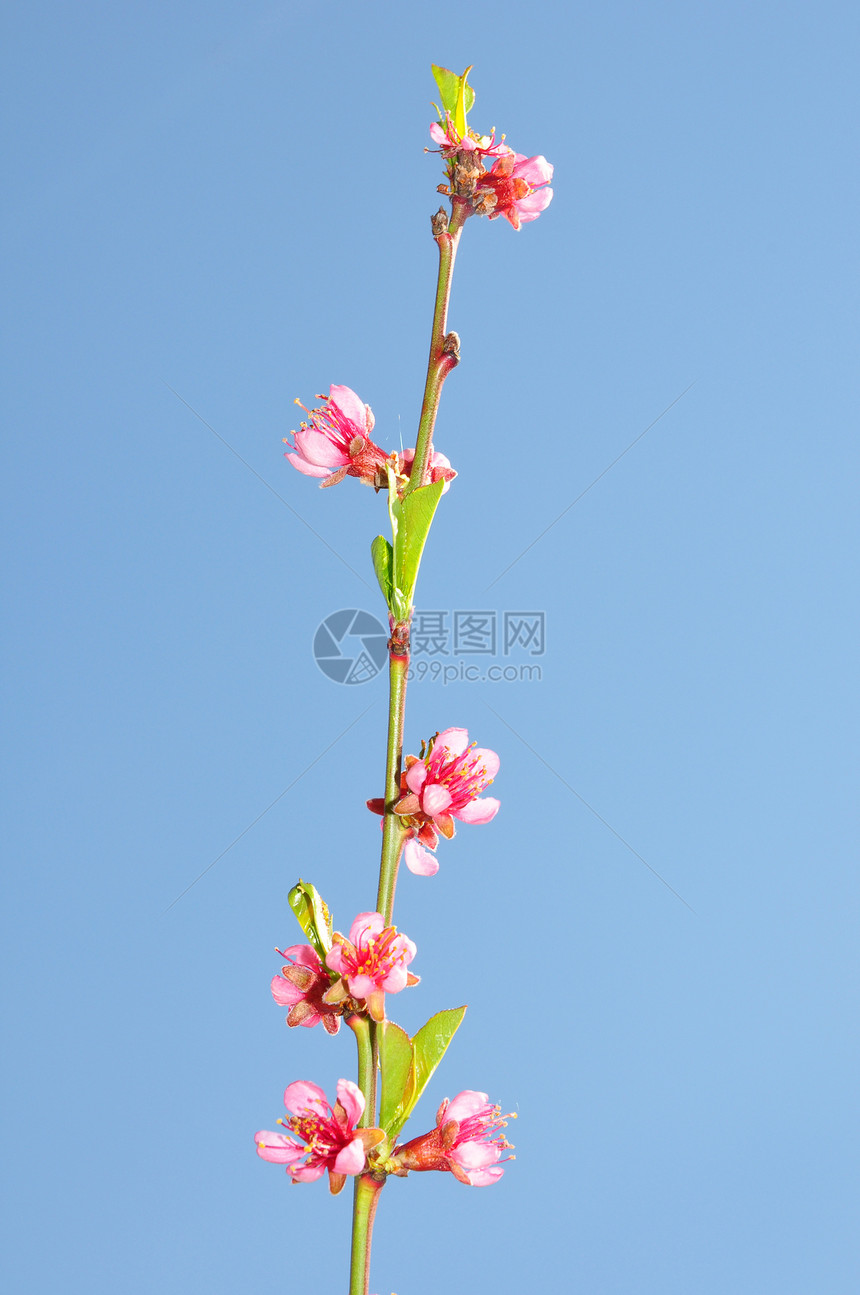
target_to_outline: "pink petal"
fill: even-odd
[[[348,977],[348,984],[351,995],[356,998],[366,998],[373,992],[376,987],[375,981],[369,976],[363,973]]]
[[[365,1148],[360,1138],[356,1138],[347,1146],[340,1151],[334,1162],[333,1168],[334,1172],[350,1175],[357,1175],[364,1167],[366,1156]]]
[[[309,1081],[296,1081],[288,1085],[284,1093],[284,1104],[291,1114],[299,1116],[306,1115],[319,1115],[326,1118],[330,1115],[330,1108],[325,1094],[322,1089]]]
[[[319,957],[315,950],[309,945],[295,945],[283,950],[279,951],[286,959],[298,965],[307,967],[317,971],[322,971],[323,967]]]
[[[540,155],[527,159],[517,155],[513,172],[515,176],[525,179],[528,184],[535,188],[552,180],[554,167],[547,162],[546,158]]]
[[[271,982],[271,991],[274,1001],[280,1006],[292,1006],[303,1000],[304,994],[295,986],[280,975],[275,975]]]
[[[432,876],[438,871],[439,865],[434,855],[417,843],[414,839],[410,838],[406,843],[404,849],[404,859],[408,869],[415,875]]]
[[[476,798],[459,809],[451,811],[453,816],[465,823],[473,825],[479,825],[486,824],[494,818],[500,807],[500,801],[492,797]]]
[[[405,780],[408,787],[413,793],[419,794],[428,776],[428,771],[426,766],[423,761],[418,760],[407,771]]]
[[[292,1167],[289,1172],[292,1179],[296,1182],[312,1182],[318,1180],[326,1172],[326,1167],[324,1163],[317,1164],[309,1164]]]
[[[329,469],[308,463],[296,453],[287,453],[283,456],[288,459],[294,467],[302,473],[309,476],[317,478],[324,478],[331,475]]]
[[[430,127],[430,134],[433,141],[439,145],[443,145],[447,143],[447,134],[444,128],[437,122],[433,122]]]
[[[294,432],[294,438],[297,451],[310,463],[319,466],[334,468],[349,464],[350,460],[347,451],[328,436],[312,427],[307,427]]]
[[[491,1142],[485,1141],[471,1141],[458,1146],[449,1153],[449,1158],[455,1161],[467,1170],[483,1169],[497,1162],[501,1155],[501,1147]]]
[[[489,1168],[467,1171],[471,1186],[480,1186],[491,1185],[495,1183],[500,1179],[504,1172],[503,1168],[499,1166],[494,1166]]]
[[[267,1162],[282,1164],[291,1164],[302,1157],[307,1149],[281,1133],[263,1130],[254,1134],[258,1155]]]
[[[342,975],[347,970],[347,964],[344,955],[343,947],[339,942],[335,941],[326,956],[326,965],[332,970]]]
[[[387,992],[395,993],[400,991],[406,986],[408,974],[405,965],[399,964],[394,967],[390,971],[381,982],[381,987]]]
[[[519,212],[521,221],[526,222],[536,219],[548,206],[552,200],[554,191],[550,188],[545,188],[536,191],[519,200],[516,205]]]
[[[451,793],[443,786],[439,784],[431,784],[423,789],[421,800],[422,808],[427,815],[431,817],[446,811],[452,803]]]
[[[382,915],[377,912],[359,913],[351,925],[349,940],[357,949],[363,936],[380,934],[384,927],[384,921]]]
[[[450,756],[459,756],[468,748],[468,733],[466,729],[452,727],[441,732],[434,745],[434,752],[441,747]]]
[[[483,748],[475,748],[470,755],[470,762],[479,762],[483,767],[485,775],[488,779],[494,779],[498,771],[500,764],[500,758],[497,753],[489,749]]]
[[[365,435],[367,430],[367,425],[365,405],[354,391],[348,387],[340,385],[331,385],[330,390],[330,400],[347,419],[354,424],[358,433]]]
[[[346,1114],[351,1126],[357,1125],[365,1109],[365,1099],[360,1089],[352,1081],[345,1079],[339,1079],[337,1086],[337,1097]],[[338,1172],[352,1172],[344,1170],[338,1170]]]
[[[461,1122],[483,1110],[490,1105],[488,1094],[472,1090],[464,1090],[455,1097],[449,1104],[445,1112],[445,1121],[455,1120]]]

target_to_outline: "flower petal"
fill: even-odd
[[[354,1175],[359,1174],[364,1167],[366,1154],[362,1140],[357,1137],[339,1152],[334,1162],[333,1169],[335,1173]]]
[[[406,843],[404,849],[404,859],[408,869],[415,875],[432,876],[438,871],[439,865],[434,855],[419,845],[415,839],[411,838]]]
[[[351,1126],[355,1126],[360,1120],[365,1108],[365,1100],[361,1091],[354,1082],[346,1079],[339,1079],[337,1086],[337,1097],[346,1114]]]
[[[274,1001],[280,1006],[293,1006],[303,1000],[304,993],[279,974],[273,977],[271,984],[271,991]]]
[[[536,191],[519,200],[517,204],[521,221],[526,222],[536,219],[548,206],[552,200],[554,192],[552,188],[545,188]]]
[[[257,1132],[254,1136],[258,1155],[263,1159],[272,1163],[285,1164],[289,1165],[293,1163],[304,1155],[307,1149],[282,1133],[263,1130]]]
[[[329,1118],[331,1111],[325,1093],[321,1088],[309,1081],[296,1081],[288,1085],[284,1093],[284,1106],[295,1116],[310,1115],[319,1115],[325,1118]]]
[[[377,912],[365,912],[357,915],[352,924],[349,938],[351,943],[357,948],[361,942],[366,941],[366,937],[379,934],[384,929],[384,921],[382,915]]]
[[[499,1166],[493,1166],[488,1168],[466,1171],[468,1176],[470,1185],[475,1186],[480,1186],[491,1185],[495,1183],[500,1179],[504,1172],[503,1168]]]
[[[419,794],[428,776],[428,771],[424,762],[420,760],[416,760],[407,771],[405,777],[405,782],[412,793]]]
[[[358,434],[367,435],[367,420],[365,406],[358,395],[349,387],[341,385],[331,385],[329,398],[332,404],[336,406],[340,413],[353,423]]]
[[[425,814],[431,817],[445,812],[452,803],[452,797],[447,788],[439,784],[432,783],[424,786],[421,797],[421,806]]]
[[[452,727],[440,732],[434,744],[434,752],[441,747],[450,756],[461,756],[468,746],[468,733],[466,729]]]
[[[548,163],[545,157],[540,155],[529,158],[521,158],[518,154],[513,171],[514,176],[523,178],[533,188],[549,183],[552,179],[554,169],[552,164]]]
[[[476,1114],[488,1107],[492,1110],[487,1093],[471,1090],[464,1090],[455,1097],[448,1105],[444,1114],[446,1122],[453,1120],[462,1122],[467,1118]]]
[[[350,464],[349,456],[347,451],[328,436],[313,427],[305,427],[294,433],[296,450],[311,464],[333,468]]]
[[[283,456],[288,459],[297,470],[306,475],[316,478],[324,478],[330,475],[330,469],[308,463],[299,454],[293,453],[287,453]]]
[[[464,823],[475,825],[481,825],[489,822],[494,818],[500,807],[500,801],[492,797],[485,797],[476,799],[456,810],[452,810],[453,815]]]
[[[472,767],[479,764],[483,767],[485,777],[489,780],[494,779],[500,766],[500,757],[496,752],[486,748],[475,748],[470,754],[469,762]]]
[[[326,1166],[323,1161],[318,1163],[300,1165],[291,1167],[289,1171],[291,1178],[296,1182],[312,1182],[317,1180],[324,1174]]]

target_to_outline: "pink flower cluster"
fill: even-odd
[[[434,875],[440,866],[431,851],[437,849],[439,834],[449,839],[455,834],[454,818],[468,824],[486,824],[494,818],[499,808],[499,801],[492,797],[482,797],[481,793],[493,780],[500,764],[499,756],[493,751],[469,745],[468,730],[450,727],[436,736],[423,759],[410,755],[406,757],[406,770],[402,779],[402,796],[393,809],[404,821],[408,834],[404,849],[404,859],[409,870],[418,875]],[[376,813],[384,813],[384,802],[374,798],[367,806]]]
[[[410,478],[414,457],[414,449],[388,456],[371,438],[375,419],[369,405],[365,405],[353,390],[343,385],[331,385],[329,397],[319,397],[326,404],[307,411],[309,421],[303,421],[299,430],[293,433],[294,445],[286,437],[283,442],[291,447],[285,456],[297,470],[312,477],[321,478],[321,485],[327,487],[338,483],[346,476],[356,477],[364,483],[380,489],[388,486],[388,465],[392,467],[397,478],[404,483]],[[430,465],[430,482],[444,480],[446,492],[449,482],[457,475],[446,456],[434,450]]]
[[[499,1106],[491,1104],[486,1093],[467,1090],[457,1095],[452,1101],[443,1100],[436,1115],[436,1128],[396,1149],[393,1162],[397,1169],[421,1171],[438,1170],[451,1172],[461,1183],[473,1186],[491,1185],[500,1179],[504,1171],[499,1164],[503,1151],[512,1148],[500,1131],[513,1115],[502,1116]]]
[[[433,122],[430,128],[431,137],[448,163],[454,193],[467,200],[473,212],[493,219],[503,215],[517,231],[523,224],[534,220],[550,205],[554,191],[548,187],[553,175],[553,166],[541,155],[530,157],[516,153],[502,141],[496,144],[495,135],[480,137],[471,132],[461,137],[447,114],[445,123]],[[484,158],[494,159],[491,169],[487,171],[484,166]]]
[[[343,1187],[347,1177],[359,1174],[365,1166],[367,1151],[380,1142],[384,1135],[380,1129],[360,1129],[356,1127],[364,1111],[365,1099],[359,1088],[350,1080],[340,1079],[337,1085],[337,1101],[332,1109],[323,1090],[309,1081],[297,1081],[287,1087],[284,1094],[284,1103],[291,1116],[287,1121],[277,1120],[295,1136],[265,1129],[255,1134],[257,1153],[263,1160],[284,1165],[293,1182],[313,1182],[328,1171],[331,1192],[336,1195]]]
[[[383,917],[377,912],[359,914],[353,922],[348,938],[334,931],[332,946],[323,963],[310,945],[298,945],[278,952],[289,961],[271,981],[271,990],[275,1003],[291,1007],[286,1022],[291,1026],[312,1027],[321,1021],[329,1033],[337,1033],[343,1012],[360,1010],[363,1005],[374,1020],[383,1021],[385,1016],[385,992],[396,993],[420,980],[407,969],[416,953],[416,945],[392,926],[385,927]]]

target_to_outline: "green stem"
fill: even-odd
[[[356,1178],[354,1192],[352,1246],[351,1250],[349,1295],[369,1295],[370,1255],[373,1224],[379,1195],[385,1180],[370,1174],[362,1174]]]
[[[383,837],[377,903],[377,911],[382,914],[386,926],[391,924],[399,862],[405,834],[399,817],[392,812],[400,797],[400,790],[406,687],[406,676],[409,664],[408,629],[407,625],[400,628],[401,636],[397,647],[391,646],[389,660],[389,711],[384,802]]]
[[[447,328],[447,316],[456,251],[463,225],[471,209],[467,201],[455,197],[452,201],[452,215],[446,230],[435,236],[439,251],[439,265],[428,367],[412,472],[404,493],[428,483],[432,451],[432,437],[443,384],[447,375],[458,362],[458,355],[445,348]]]
[[[358,1085],[365,1099],[365,1109],[358,1127],[371,1127],[375,1126],[376,1110],[376,1068],[373,1048],[371,1042],[370,1021],[365,1017],[354,1014],[346,1017],[346,1023],[352,1030],[356,1038],[358,1053]]]

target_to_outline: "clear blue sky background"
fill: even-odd
[[[338,687],[316,669],[310,643],[321,618],[344,606],[378,611],[367,547],[384,522],[383,499],[352,481],[322,493],[280,457],[300,398],[346,382],[374,407],[382,445],[414,444],[436,265],[429,227],[440,163],[423,153],[434,93],[428,65],[475,66],[475,123],[556,164],[555,203],[532,227],[471,221],[463,238],[451,314],[465,357],[446,387],[437,440],[461,473],[441,508],[418,594],[423,608],[546,611],[542,681],[413,687],[406,745],[453,723],[501,753],[499,818],[443,847],[436,879],[401,878],[396,919],[417,943],[421,986],[390,1005],[411,1031],[437,1009],[468,1002],[467,1020],[415,1118],[420,1132],[443,1096],[474,1086],[519,1112],[516,1161],[496,1188],[469,1191],[445,1174],[389,1183],[380,1206],[371,1290],[381,1292],[572,1290],[587,1295],[844,1295],[858,1289],[856,692],[857,290],[857,7],[847,3],[317,3],[32,3],[6,8],[7,497],[11,655],[7,788],[10,897],[2,943],[10,1062],[4,1110],[13,1291],[101,1294],[345,1290],[349,1197],[297,1186],[253,1155],[252,1132],[277,1118],[286,1082],[354,1074],[351,1038],[287,1030],[268,993],[275,947],[296,939],[285,896],[299,874],[318,883],[342,928],[374,899],[378,829],[363,801],[381,791],[385,680]],[[649,432],[490,589],[492,580],[651,424]]]

